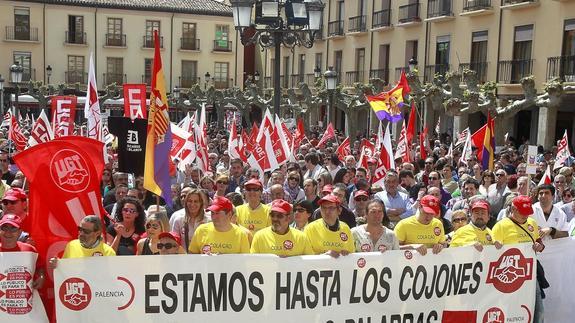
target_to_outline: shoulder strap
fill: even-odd
[[[514,220],[510,218],[509,218],[512,222],[524,231],[531,239],[534,244],[535,244],[535,241],[529,232],[518,223]]]

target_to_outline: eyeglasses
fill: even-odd
[[[297,177],[290,177],[287,179],[297,181],[299,182],[300,179]]]
[[[294,209],[294,212],[297,213],[302,212],[306,212],[306,209],[302,208],[298,208]]]
[[[494,175],[498,177],[504,176],[506,175],[502,173],[498,173],[496,174]]]
[[[79,232],[85,234],[90,234],[96,231],[86,229],[81,227],[82,226],[79,226],[77,227]]]
[[[429,177],[429,180],[437,180],[440,178],[436,177]]]
[[[565,181],[559,181],[555,182],[556,186],[558,184],[565,184]]]
[[[218,181],[215,183],[220,184],[228,185],[229,182],[225,181]]]
[[[456,223],[467,222],[467,219],[465,218],[455,218],[451,220],[453,221],[451,222]]]
[[[14,205],[20,201],[18,200],[14,201],[10,200],[3,200],[2,203],[5,207],[6,206],[10,204],[10,205]]]
[[[245,188],[245,191],[248,192],[256,192],[261,190],[258,188]]]
[[[16,227],[11,225],[3,225],[5,226],[1,226],[0,229],[2,231],[9,232],[13,233],[18,231],[20,229]]]
[[[369,199],[366,197],[359,197],[354,199],[356,200],[354,201],[366,201]]]
[[[122,208],[122,212],[124,212],[132,214],[137,213],[137,210],[132,208]]]
[[[148,223],[147,225],[146,223],[146,229],[151,229],[149,228],[158,229],[161,227],[157,224]]]
[[[178,246],[172,243],[158,243],[157,246],[158,249],[163,249],[165,248],[167,250],[177,247]]]

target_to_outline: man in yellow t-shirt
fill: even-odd
[[[237,220],[238,224],[248,229],[253,233],[271,225],[271,221],[269,217],[270,206],[261,203],[261,199],[263,186],[259,180],[255,179],[251,179],[244,184],[244,192],[247,203],[236,208]]]
[[[396,225],[394,231],[399,241],[400,249],[414,249],[424,256],[427,252],[427,248],[432,248],[432,252],[435,254],[439,253],[445,246],[446,239],[443,224],[436,216],[440,214],[440,203],[439,199],[431,195],[426,195],[420,201],[420,207],[415,215],[402,220]]]
[[[497,222],[493,228],[493,236],[495,240],[500,242],[504,245],[508,244],[527,243],[532,243],[535,251],[539,252],[543,251],[544,247],[539,235],[539,228],[536,221],[529,216],[533,214],[532,204],[530,198],[527,196],[521,195],[514,198],[510,207],[512,212],[508,212],[509,216]]]
[[[286,256],[309,255],[313,254],[310,243],[304,233],[294,228],[290,228],[292,206],[287,201],[277,199],[271,202],[270,216],[272,225],[259,231],[254,235],[250,251],[252,253],[261,253],[274,254],[280,256]]]
[[[342,210],[339,198],[334,195],[329,194],[319,200],[321,219],[315,221],[310,223],[305,227],[304,232],[310,242],[314,254],[319,254],[326,253],[336,258],[340,255],[344,256],[355,251],[355,247],[352,234],[349,226],[338,218]]]
[[[233,214],[233,205],[226,197],[216,197],[208,208],[211,212],[212,222],[203,224],[198,227],[195,232],[189,246],[189,252],[195,254],[232,254],[249,253],[249,242],[247,232],[238,226],[231,223],[231,219]]]
[[[471,223],[468,224],[458,229],[454,234],[449,247],[458,247],[472,245],[479,251],[483,251],[483,245],[495,245],[497,249],[501,248],[501,242],[494,241],[492,231],[486,226],[490,218],[489,213],[489,205],[487,201],[483,200],[476,200],[471,206]]]

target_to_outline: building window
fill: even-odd
[[[358,48],[360,49],[356,49],[355,58],[355,70],[353,78],[353,82],[363,82],[364,77],[365,59],[365,48]]]
[[[513,54],[513,59],[511,63],[511,83],[518,83],[522,77],[530,75],[531,73],[532,62],[531,57],[533,33],[533,25],[516,26],[515,28]]]
[[[487,55],[488,35],[488,31],[480,31],[478,32],[473,32],[472,35],[471,53],[470,60],[469,69],[475,71],[480,82],[486,82],[487,66]]]
[[[314,68],[320,67],[319,68],[321,71],[322,67],[323,57],[322,53],[316,53],[315,56],[315,64]]]
[[[305,59],[306,55],[305,54],[301,54],[300,53],[299,58],[298,69],[299,67],[298,74],[298,78],[297,82],[304,82],[304,77],[306,73],[305,68]]]
[[[196,39],[196,23],[183,23],[182,26],[182,39],[181,48],[187,50],[199,50],[199,40]]]
[[[161,36],[160,25],[160,21],[152,20],[146,20],[145,27],[145,32],[143,48],[154,48],[154,31],[157,31],[160,38],[161,47],[163,47],[163,40]]]
[[[339,50],[334,52],[334,67],[335,71],[337,74],[337,82],[340,83],[341,83],[342,68],[343,60],[343,51]]]
[[[181,78],[180,87],[185,88],[190,88],[195,84],[197,83],[197,61],[192,61],[184,60],[182,61],[181,72]]]
[[[426,67],[425,73],[425,77],[427,82],[431,82],[436,74],[444,75],[450,68],[449,64],[450,46],[450,35],[445,35],[443,36],[438,36],[436,42],[435,65],[430,67]]]
[[[19,62],[20,66],[24,67],[23,68],[22,82],[27,82],[34,79],[31,61],[31,52],[23,52],[17,51],[13,53],[13,61],[15,62]]]
[[[66,75],[66,83],[72,84],[73,83],[86,84],[87,80],[85,77],[85,60],[84,56],[68,55],[68,65]]]
[[[387,83],[389,82],[389,64],[390,48],[390,44],[384,44],[379,46],[378,69],[372,72],[370,76],[372,78],[377,78]]]
[[[153,59],[149,58],[145,58],[144,65],[144,76],[142,82],[146,84],[147,86],[151,86],[152,73],[152,69]]]
[[[84,33],[84,23],[83,16],[78,16],[68,15],[68,30],[66,34],[66,43],[75,44],[86,44],[86,37]]]
[[[560,67],[561,71],[559,75],[555,74],[560,77],[564,80],[568,82],[575,82],[575,19],[565,20],[565,25],[564,29],[562,54]]]
[[[107,23],[106,46],[116,46],[125,47],[126,43],[126,39],[123,33],[123,22],[122,18],[108,18]]]
[[[224,88],[228,88],[229,86],[229,63],[225,62],[216,62],[214,66],[214,87],[219,89]]]
[[[116,83],[117,85],[121,85],[124,83],[123,62],[123,57],[107,57],[106,76],[106,84]]]
[[[30,15],[30,8],[24,7],[14,7],[14,39],[19,40],[31,40]]]
[[[418,40],[410,40],[406,42],[405,59],[404,67],[408,68],[409,64],[409,60],[413,58],[417,60],[418,52]]]
[[[229,40],[229,26],[227,25],[216,25],[216,30],[214,44],[214,50],[217,51],[231,51],[231,43]]]
[[[341,0],[337,2],[337,9],[336,14],[339,21],[343,21],[345,17],[345,4],[343,0]]]
[[[283,59],[283,67],[284,71],[283,72],[283,76],[280,76],[281,82],[282,87],[288,88],[289,86],[290,65],[290,58],[289,56],[285,56]]]

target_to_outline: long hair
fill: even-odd
[[[119,223],[124,221],[123,217],[122,210],[126,204],[130,203],[136,206],[137,214],[134,225],[135,227],[135,231],[137,234],[141,234],[145,232],[145,226],[146,216],[142,204],[136,199],[132,197],[123,197],[118,203],[118,207],[117,207],[115,216]]]
[[[369,209],[371,205],[376,204],[380,205],[381,206],[383,210],[383,214],[382,225],[389,229],[390,220],[388,216],[387,215],[384,203],[380,200],[376,199],[369,201],[366,207],[367,211],[366,212],[367,215]]]
[[[199,199],[201,204],[199,212],[200,213],[196,216],[203,218],[204,216],[204,210],[206,206],[205,204],[204,206],[204,200],[202,194],[203,194],[201,190],[197,188],[195,188],[186,194],[186,195],[183,201],[182,200],[183,208],[184,206],[186,216],[185,219],[187,219],[193,216],[190,212],[189,208],[188,207],[187,202],[193,195],[197,195]]]

